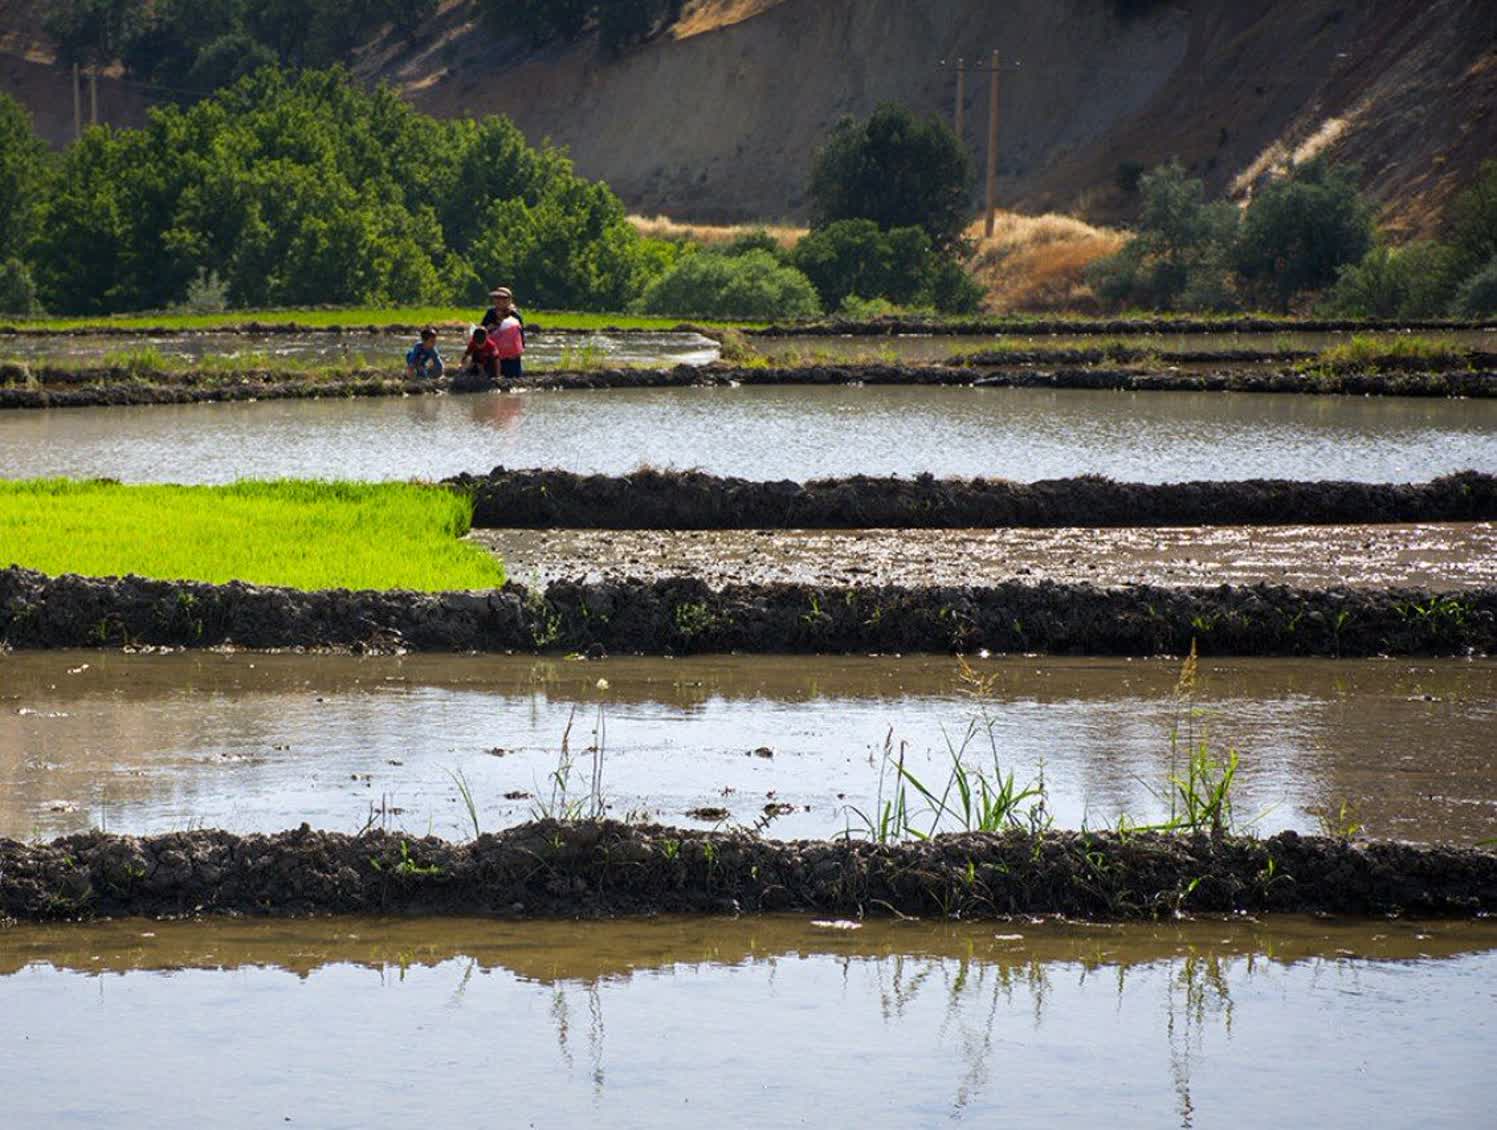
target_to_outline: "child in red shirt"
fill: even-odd
[[[471,374],[481,372],[496,383],[499,378],[499,347],[489,336],[486,330],[481,327],[475,329],[463,356],[463,362]]]

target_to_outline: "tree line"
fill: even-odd
[[[766,236],[752,235],[721,251],[641,237],[608,185],[578,176],[563,150],[531,146],[508,118],[437,120],[415,111],[388,88],[364,89],[340,69],[289,72],[269,65],[191,106],[160,106],[143,129],[92,128],[59,155],[35,137],[29,116],[14,100],[0,95],[0,311],[93,314],[183,306],[232,307],[478,303],[496,281],[512,281],[532,307],[751,318],[807,316],[857,300],[882,300],[941,309],[973,310],[981,293],[949,253],[952,218],[912,191],[901,213],[859,193],[857,182],[825,197],[817,228],[788,252]],[[864,188],[880,191],[895,174],[895,153],[908,168],[939,163],[926,149],[955,143],[929,124],[888,109],[901,122],[899,145],[866,123],[843,123],[817,165],[849,146],[883,145],[884,174],[858,165]]]
[[[1200,180],[1189,177],[1177,161],[1138,176],[1139,216],[1133,237],[1117,254],[1095,262],[1086,274],[1098,298],[1109,307],[1202,312],[1270,308],[1286,311],[1308,305],[1329,316],[1415,319],[1451,316],[1475,318],[1497,313],[1497,160],[1484,163],[1474,184],[1448,208],[1445,239],[1394,246],[1376,230],[1372,208],[1357,189],[1358,170],[1321,157],[1298,165],[1258,189],[1244,209],[1228,201],[1208,202]]]

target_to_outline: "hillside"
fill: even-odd
[[[1021,210],[1075,212],[1103,222],[1127,217],[1132,202],[1119,173],[1178,156],[1216,191],[1243,196],[1258,175],[1287,156],[1323,150],[1362,165],[1365,188],[1384,207],[1383,221],[1408,236],[1435,230],[1443,205],[1497,146],[1497,6],[1486,0],[1266,0],[1253,6],[1218,0],[1171,4],[1113,0],[932,0],[918,5],[892,0],[692,0],[676,26],[616,58],[601,51],[594,36],[539,51],[475,24],[468,0],[445,0],[435,17],[410,38],[385,29],[350,62],[362,76],[394,83],[421,109],[441,116],[508,113],[534,141],[545,137],[569,147],[582,174],[606,178],[634,211],[701,221],[794,220],[805,216],[803,186],[812,151],[835,120],[890,100],[949,118],[954,104],[954,57],[983,60],[995,46],[1003,55],[999,193],[1003,205]],[[59,142],[72,132],[70,85],[35,29],[42,0],[0,0],[0,85],[30,105],[44,134]],[[115,74],[99,83],[104,120],[125,124],[140,121],[148,91]],[[981,160],[988,94],[984,75],[968,75],[965,136]]]

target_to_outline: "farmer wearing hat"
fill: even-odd
[[[481,325],[498,348],[500,376],[517,380],[522,374],[522,358],[525,347],[525,331],[523,317],[514,303],[512,291],[507,287],[500,286],[491,292],[492,305],[483,315]]]

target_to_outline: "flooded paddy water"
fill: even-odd
[[[1091,473],[1128,481],[1267,478],[1421,481],[1461,469],[1497,471],[1497,400],[1466,401],[1207,393],[885,387],[693,388],[67,409],[0,414],[0,476],[109,476],[125,481],[222,482],[245,477],[338,477],[379,480],[440,477],[502,465],[617,474],[648,464],[763,479],[879,474],[1000,477],[1026,481]]]
[[[485,831],[523,822],[550,799],[564,732],[578,761],[569,796],[586,796],[593,745],[601,745],[603,793],[611,813],[692,827],[751,826],[773,808],[766,835],[785,838],[833,836],[861,823],[849,806],[873,810],[884,748],[906,747],[909,766],[923,777],[945,779],[952,747],[967,741],[966,761],[991,771],[993,755],[1024,784],[1042,773],[1057,828],[1115,826],[1121,813],[1142,822],[1167,816],[1166,779],[1178,762],[1169,733],[1242,754],[1234,801],[1239,823],[1263,830],[1319,831],[1318,811],[1348,801],[1369,835],[1467,846],[1490,835],[1497,820],[1497,661],[1203,661],[1196,700],[1183,704],[1174,693],[1179,662],[1032,658],[973,660],[991,691],[974,701],[949,657],[611,659],[595,663],[503,656],[356,657],[283,654],[51,652],[0,656],[0,837],[47,838],[92,827],[127,834],[215,826],[238,832],[277,831],[300,824],[352,832],[368,824],[461,840],[473,829],[453,775],[467,779]]]
[[[0,335],[0,358],[63,365],[95,366],[122,354],[152,352],[169,361],[183,362],[240,357],[263,360],[267,365],[362,362],[395,370],[403,369],[405,353],[414,339],[414,334],[307,332],[300,333],[210,332],[126,335]],[[528,335],[526,361],[530,368],[546,369],[604,360],[620,366],[705,365],[719,358],[719,343],[695,333],[647,332],[615,333],[547,333],[543,331]],[[437,341],[450,363],[457,363],[464,349],[461,331],[441,330]]]
[[[1489,1067],[1497,1053],[1497,926],[1487,922],[1347,921],[1302,918],[1111,925],[1048,921],[819,923],[792,917],[507,924],[476,919],[146,922],[0,930],[0,1010],[11,1038],[0,1066],[8,1126],[263,1126],[474,1125],[579,1125],[601,1120],[610,1126],[825,1125],[828,1120],[879,1127],[998,1122],[1096,1122],[1119,1127],[1263,1125],[1477,1126],[1488,1117],[1494,1093]]]

